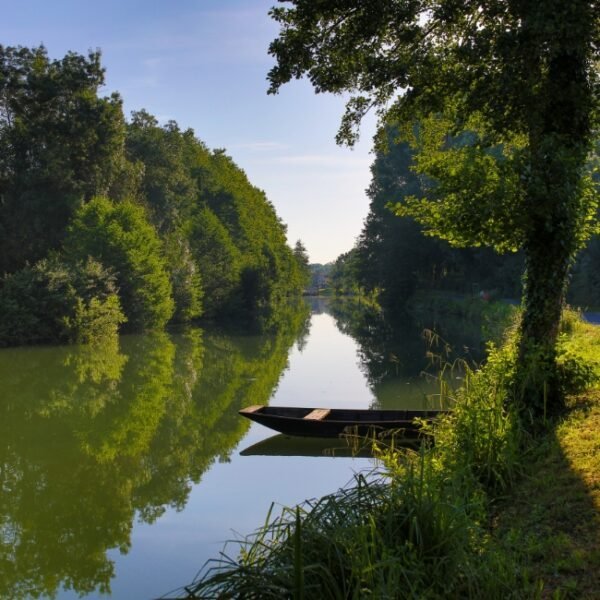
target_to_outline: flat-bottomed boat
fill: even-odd
[[[258,423],[287,435],[315,437],[334,437],[342,434],[371,435],[389,434],[395,431],[407,438],[420,435],[423,421],[429,421],[449,411],[443,410],[387,410],[365,409],[341,409],[290,407],[256,405],[239,410],[240,414]]]

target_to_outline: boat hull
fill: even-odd
[[[426,411],[338,409],[331,409],[288,407],[255,406],[240,410],[240,414],[260,424],[286,435],[312,437],[336,437],[342,435],[377,436],[397,434],[403,437],[416,437],[422,434],[422,420],[428,421],[448,411],[432,410]]]

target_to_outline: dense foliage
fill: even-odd
[[[119,170],[122,159],[125,127],[120,98],[115,94],[108,98],[98,98],[98,91],[105,81],[99,54],[95,52],[86,57],[70,53],[60,60],[51,60],[43,47],[31,49],[0,46],[0,198],[0,273],[13,272],[24,266],[26,261],[33,263],[45,256],[48,250],[59,245],[69,220],[77,206],[97,194],[107,193]]]
[[[124,311],[130,326],[137,330],[163,327],[173,314],[173,304],[165,260],[161,253],[162,249],[161,242],[156,232],[146,220],[143,208],[126,201],[116,204],[105,198],[98,197],[93,199],[76,212],[68,230],[64,245],[66,254],[75,258],[89,256],[114,270]]]
[[[422,226],[409,216],[400,217],[394,214],[391,206],[404,202],[411,197],[421,197],[423,193],[422,179],[414,169],[414,152],[407,143],[396,141],[396,131],[390,128],[385,150],[379,151],[371,168],[372,182],[367,192],[371,200],[370,209],[356,247],[355,270],[356,283],[368,291],[380,291],[379,302],[386,307],[398,308],[418,290],[440,289],[470,294],[485,290],[501,297],[519,298],[523,263],[521,254],[499,255],[489,248],[454,248],[444,241],[425,235]]]
[[[399,207],[400,213],[414,217],[431,233],[456,245],[490,246],[502,250],[523,248],[527,273],[519,343],[522,372],[522,405],[538,415],[548,406],[557,410],[562,403],[556,378],[556,344],[570,266],[576,252],[592,230],[590,223],[596,211],[597,191],[586,167],[600,110],[600,89],[598,77],[600,22],[596,0],[530,2],[472,1],[459,3],[436,0],[382,0],[315,3],[308,0],[293,0],[284,8],[274,8],[271,13],[281,27],[280,35],[269,47],[277,62],[269,75],[273,94],[290,79],[308,75],[317,92],[351,93],[337,140],[352,143],[356,138],[356,128],[369,108],[378,109],[381,120],[399,124],[405,137],[416,151],[416,169],[428,182],[424,197],[414,197]]]
[[[424,228],[411,217],[397,215],[393,207],[423,195],[422,177],[415,171],[414,152],[407,142],[398,141],[396,129],[388,128],[385,148],[378,150],[371,168],[372,180],[367,192],[370,199],[370,208],[361,233],[354,248],[328,265],[312,265],[314,280],[309,287],[315,293],[326,288],[336,294],[376,294],[378,303],[392,313],[405,310],[408,301],[423,291],[442,291],[486,298],[520,298],[524,265],[522,252],[500,254],[489,248],[457,248],[438,238],[426,235]],[[600,307],[599,254],[600,237],[594,236],[579,254],[573,268],[572,279],[567,298],[570,304],[588,308]]]
[[[306,257],[301,247],[294,252],[286,243],[286,228],[263,192],[252,185],[244,173],[223,150],[210,151],[190,129],[182,130],[173,120],[162,126],[146,111],[133,112],[130,123],[126,123],[118,93],[104,99],[97,95],[105,80],[98,51],[85,57],[71,52],[61,60],[51,60],[43,47],[31,49],[0,46],[0,277],[2,303],[20,308],[18,321],[1,325],[2,344],[65,340],[74,336],[51,328],[39,333],[29,329],[40,317],[31,296],[26,302],[26,281],[48,270],[44,260],[53,252],[64,264],[85,264],[89,256],[102,265],[98,268],[109,270],[130,330],[162,327],[168,322],[185,322],[200,317],[241,318],[250,323],[268,323],[273,307],[301,291],[306,282]],[[63,271],[64,289],[78,289],[74,270]],[[57,320],[73,319],[66,305]],[[55,284],[39,283],[60,297]]]
[[[115,276],[98,262],[89,258],[84,262],[64,262],[54,255],[7,277],[0,291],[0,346],[52,342],[86,342],[114,335],[121,324],[127,320],[121,309],[116,283]]]

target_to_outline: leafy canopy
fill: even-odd
[[[104,82],[104,71],[101,66],[99,52],[90,52],[87,57],[69,51],[61,60],[50,60],[43,45],[35,49],[0,46],[0,272],[13,272],[44,257],[48,251],[59,247],[68,221],[80,203],[98,194],[108,194],[123,166],[123,145],[125,129],[120,96],[115,93],[108,97],[99,97],[98,93]]]
[[[419,201],[412,199],[398,208],[401,214],[416,216],[430,234],[445,238],[456,246],[488,244],[504,252],[524,245],[547,211],[547,205],[525,201],[534,196],[564,195],[573,190],[579,201],[571,207],[565,239],[576,229],[576,239],[564,242],[578,247],[591,231],[590,221],[596,210],[595,191],[590,178],[582,172],[582,163],[590,148],[590,133],[598,119],[600,40],[600,11],[596,1],[507,2],[500,0],[477,1],[429,0],[340,0],[325,2],[294,0],[291,8],[272,8],[271,15],[281,26],[280,36],[269,47],[278,64],[269,72],[270,93],[276,93],[282,84],[306,74],[317,92],[351,93],[336,140],[351,145],[357,140],[360,121],[369,110],[376,110],[382,124],[387,121],[404,125],[401,135],[417,150],[416,169],[424,178],[426,193]],[[551,154],[541,172],[532,163]],[[555,215],[547,214],[547,228],[556,228]],[[379,143],[386,144],[382,127]]]
[[[424,177],[424,198],[408,198],[398,211],[413,217],[432,235],[444,238],[454,245],[488,245],[503,251],[524,248],[526,273],[523,316],[520,329],[519,352],[520,373],[514,394],[540,414],[561,405],[560,386],[556,379],[556,345],[569,271],[576,252],[592,231],[598,195],[586,168],[600,113],[600,8],[597,0],[547,0],[540,2],[521,0],[333,0],[327,1],[291,0],[291,8],[273,8],[271,14],[282,28],[269,50],[277,62],[269,74],[271,94],[291,79],[307,75],[317,92],[350,93],[337,141],[353,144],[357,137],[357,128],[366,112],[375,108],[382,124],[397,124],[418,151],[416,170]]]

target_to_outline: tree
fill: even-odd
[[[199,269],[203,286],[204,304],[204,311],[207,316],[212,317],[230,308],[233,301],[233,297],[240,281],[240,256],[227,230],[214,213],[207,206],[200,206],[190,222],[188,236],[190,241],[192,256]]]
[[[507,297],[517,297],[519,293],[522,258],[519,253],[500,255],[489,248],[453,248],[445,241],[425,235],[422,227],[412,217],[395,215],[392,208],[394,204],[404,205],[408,198],[422,198],[424,185],[414,168],[413,151],[406,142],[397,143],[397,129],[388,126],[386,133],[387,144],[384,151],[378,151],[371,167],[372,181],[366,192],[370,199],[370,209],[357,242],[357,275],[359,285],[368,291],[378,291],[378,302],[387,309],[402,309],[405,302],[416,290],[441,289],[469,293],[478,288],[493,289]]]
[[[163,127],[159,126],[157,119],[142,109],[132,113],[131,123],[127,126],[126,149],[128,159],[134,163],[139,162],[144,165],[143,174],[141,183],[142,201],[148,208],[148,212],[153,223],[161,235],[181,227],[190,214],[197,197],[198,190],[193,175],[193,170],[197,165],[199,155],[207,160],[209,153],[204,144],[195,138],[193,130],[189,129],[182,132],[175,121],[170,121]]]
[[[69,263],[54,255],[5,277],[0,290],[0,346],[48,343],[87,343],[109,338],[115,338],[120,325],[126,320],[121,310],[114,275],[97,262],[89,258],[84,262]]]
[[[196,170],[199,192],[199,209],[192,218],[195,232],[191,243],[195,258],[199,262],[204,286],[206,311],[233,312],[242,313],[245,321],[257,317],[262,321],[271,306],[275,306],[289,294],[301,292],[301,286],[298,265],[286,241],[286,229],[263,191],[252,185],[245,174],[222,149],[211,152],[209,163],[199,166]],[[211,287],[225,291],[231,285],[231,293],[222,294],[225,299],[228,295],[235,302],[222,302],[216,296],[211,307]],[[238,268],[222,268],[229,263]],[[215,251],[221,256],[212,258]]]
[[[309,257],[306,248],[300,239],[297,240],[293,250],[294,257],[297,263],[299,271],[300,284],[302,288],[306,288],[310,282],[311,276],[309,265]]]
[[[194,175],[197,168],[209,160],[210,153],[201,141],[195,138],[193,130],[189,129],[182,132],[175,121],[170,121],[164,126],[159,126],[157,119],[144,110],[132,112],[132,121],[127,125],[126,150],[127,158],[132,165],[141,165],[142,174],[139,187],[139,202],[145,205],[150,219],[164,241],[167,254],[167,264],[173,289],[173,297],[176,309],[173,320],[177,322],[187,322],[201,315],[202,282],[199,269],[192,256],[190,240],[185,231],[190,229],[190,221],[198,196],[198,187]]]
[[[554,355],[570,263],[590,231],[589,220],[595,213],[595,189],[585,167],[600,106],[597,66],[600,58],[600,11],[596,0],[530,2],[418,0],[343,0],[317,3],[306,0],[292,0],[292,8],[273,8],[271,14],[281,27],[280,36],[270,44],[270,52],[278,62],[269,74],[271,94],[277,92],[282,84],[307,74],[317,92],[351,93],[338,135],[338,142],[354,143],[359,123],[369,109],[377,109],[381,125],[387,121],[398,123],[417,151],[417,171],[428,176],[425,197],[405,204],[400,211],[417,219],[430,232],[458,246],[488,245],[500,250],[524,249],[526,264],[524,310],[520,327],[517,396],[532,413],[562,406]],[[463,134],[463,144],[447,144]]]
[[[143,208],[128,202],[116,204],[105,198],[99,197],[92,200],[78,210],[68,230],[65,247],[68,256],[76,260],[90,256],[115,272],[122,307],[128,322],[128,327],[133,330],[154,329],[163,327],[173,315],[172,287],[168,276],[162,243],[153,227],[148,222]]]
[[[358,282],[357,271],[357,248],[353,249],[338,256],[333,264],[329,276],[329,284],[336,295],[354,294],[359,291],[357,283]]]
[[[372,181],[366,193],[371,198],[370,209],[357,244],[357,274],[360,285],[369,291],[380,290],[379,302],[387,307],[394,307],[402,304],[412,295],[417,287],[431,287],[446,267],[443,263],[447,257],[444,253],[439,242],[424,237],[419,226],[410,218],[398,218],[389,207],[390,203],[398,202],[407,196],[421,196],[421,184],[418,176],[412,169],[412,152],[406,143],[399,144],[393,143],[396,135],[391,129],[388,134],[390,142],[385,152],[379,152],[371,168]]]
[[[62,60],[50,60],[43,45],[33,49],[0,46],[0,273],[13,272],[44,257],[48,251],[60,245],[69,219],[80,204],[99,194],[106,194],[122,168],[125,127],[120,97],[116,93],[107,98],[98,98],[98,91],[104,83],[104,71],[101,66],[99,52],[90,52],[87,57],[70,52]]]

